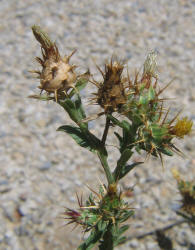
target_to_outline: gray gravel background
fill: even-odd
[[[101,78],[95,69],[92,57],[100,65],[114,53],[122,58],[128,59],[130,73],[141,66],[148,52],[152,49],[157,49],[159,53],[158,60],[160,82],[164,85],[174,77],[175,81],[166,93],[166,97],[177,97],[171,104],[174,109],[184,107],[184,115],[189,115],[195,122],[195,85],[194,81],[195,51],[195,0],[167,0],[133,1],[124,0],[74,1],[0,0],[0,113],[1,117],[0,134],[0,250],[39,250],[43,249],[52,250],[64,250],[75,249],[81,241],[82,235],[78,229],[72,232],[70,227],[64,227],[65,222],[59,218],[64,210],[64,206],[76,207],[75,192],[83,193],[85,197],[89,192],[83,184],[87,183],[96,190],[98,186],[98,177],[104,182],[104,178],[99,162],[89,152],[79,148],[68,136],[56,131],[59,126],[69,123],[69,119],[60,107],[52,103],[45,103],[34,100],[28,99],[27,96],[36,92],[37,80],[27,71],[38,67],[34,60],[35,56],[40,55],[40,49],[31,32],[30,27],[34,24],[39,24],[46,30],[57,43],[61,51],[67,54],[77,47],[78,51],[71,61],[81,66],[78,70],[83,71],[89,66],[96,79]],[[129,199],[135,209],[135,217],[130,222],[131,226],[128,236],[143,233],[179,220],[172,210],[180,199],[170,169],[176,166],[186,178],[193,179],[195,175],[195,156],[194,151],[195,137],[191,136],[178,144],[186,155],[185,159],[175,156],[171,158],[165,158],[165,170],[162,169],[160,161],[151,159],[142,167],[131,173],[120,185],[125,188],[135,185],[135,197]],[[195,249],[195,238],[188,225],[184,224],[167,233],[174,241],[174,249]],[[154,237],[150,236],[139,241],[133,239],[117,249],[135,249],[144,250],[159,249]],[[104,122],[103,118],[91,124],[91,129],[101,135]],[[114,165],[118,155],[113,147],[110,147],[110,163]],[[87,107],[89,114],[94,112],[95,108]],[[133,158],[140,159],[140,155]]]

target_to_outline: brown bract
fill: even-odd
[[[122,76],[123,68],[124,70],[124,65],[117,61],[112,62],[112,58],[110,62],[110,63],[105,64],[105,72],[104,72],[97,66],[98,69],[101,73],[103,77],[103,82],[100,83],[94,80],[91,82],[94,83],[98,88],[98,92],[93,94],[97,97],[92,98],[92,99],[95,103],[100,105],[103,108],[105,113],[111,113],[119,110],[123,104],[125,104],[127,100],[127,97],[125,89],[126,89],[125,85],[126,81]]]
[[[75,52],[74,50],[69,56],[61,57],[56,44],[52,42],[45,32],[42,31],[39,26],[33,26],[32,28],[34,35],[37,40],[41,45],[42,54],[42,58],[37,57],[36,60],[40,63],[42,67],[42,71],[32,71],[38,74],[38,78],[40,78],[40,84],[39,88],[43,91],[44,90],[49,94],[54,93],[56,102],[59,95],[67,95],[67,91],[71,88],[75,88],[75,82],[77,78],[74,70],[76,66],[71,64],[70,66],[69,61],[71,57]]]

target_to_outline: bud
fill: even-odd
[[[154,77],[156,77],[156,74],[155,74],[157,66],[156,60],[157,56],[157,52],[155,51],[153,51],[149,53],[144,63],[143,75],[148,75]]]

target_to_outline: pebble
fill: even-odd
[[[39,168],[40,171],[45,171],[49,170],[52,166],[52,163],[50,162],[46,162],[42,164]]]
[[[9,182],[7,180],[4,180],[0,181],[0,193],[3,194],[9,192],[11,189],[10,185],[9,187]]]
[[[130,241],[132,242],[129,243],[129,247],[136,249],[139,247],[139,243],[138,240],[134,240],[136,239]]]

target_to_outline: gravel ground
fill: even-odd
[[[98,177],[104,182],[104,177],[99,163],[86,149],[81,149],[66,135],[55,131],[59,126],[69,123],[69,119],[60,107],[52,103],[44,103],[29,99],[28,95],[33,94],[38,83],[27,70],[38,68],[34,60],[35,55],[40,55],[40,49],[32,34],[30,27],[34,24],[38,24],[48,31],[59,46],[60,50],[67,54],[77,47],[78,51],[71,61],[81,66],[78,70],[84,71],[88,66],[95,75],[94,59],[100,66],[113,54],[120,55],[120,58],[128,60],[130,72],[141,66],[148,52],[152,49],[158,50],[159,54],[158,59],[160,82],[166,85],[174,76],[176,79],[165,95],[169,97],[177,97],[171,104],[174,108],[183,108],[185,114],[195,121],[195,85],[194,81],[195,51],[195,0],[161,0],[139,1],[117,0],[75,1],[49,0],[45,1],[33,0],[0,0],[0,88],[1,92],[0,103],[1,124],[0,129],[0,226],[0,250],[39,250],[43,249],[52,250],[63,250],[76,249],[83,236],[77,228],[74,232],[71,227],[64,227],[65,222],[60,218],[65,206],[74,208],[76,204],[75,192],[83,193],[85,197],[90,192],[84,187],[85,182],[96,189],[98,185]],[[134,197],[129,199],[135,209],[135,217],[130,221],[131,227],[128,233],[129,236],[140,234],[173,223],[179,219],[172,210],[180,198],[170,168],[177,167],[186,178],[192,179],[195,175],[195,156],[194,152],[195,136],[185,138],[185,143],[177,142],[186,155],[186,159],[176,156],[169,158],[165,158],[165,170],[161,166],[159,160],[152,159],[146,162],[144,166],[131,173],[121,184],[124,189],[136,184]],[[195,249],[195,238],[188,225],[183,224],[172,230],[167,234],[174,240],[174,249]],[[152,235],[141,240],[132,239],[118,249],[158,250],[159,248]],[[103,127],[104,120],[100,118],[95,124],[91,123],[91,128],[101,135]],[[114,148],[109,148],[111,154],[110,161],[112,165],[118,156]],[[90,113],[94,112],[94,108],[87,107]]]

